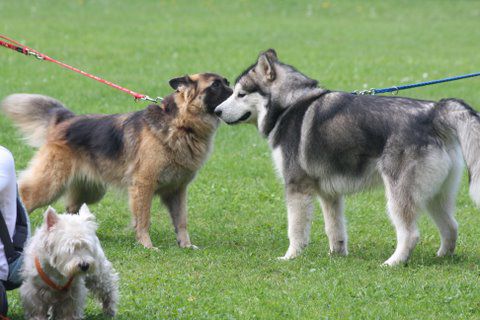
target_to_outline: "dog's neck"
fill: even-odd
[[[43,283],[52,289],[56,291],[64,292],[68,290],[71,286],[75,277],[73,276],[66,278],[52,266],[45,260],[41,261],[36,255],[34,260],[36,271],[37,269],[38,276],[42,279]]]
[[[266,115],[262,125],[258,128],[264,137],[269,137],[279,121],[279,120],[286,111],[298,105],[312,102],[330,91],[326,89],[317,87],[311,88],[300,88],[292,91],[283,97],[270,97]]]
[[[307,101],[314,100],[328,91],[327,89],[318,87],[302,87],[291,90],[286,90],[287,94],[276,97],[275,102],[285,109],[297,104],[301,104],[302,102]]]

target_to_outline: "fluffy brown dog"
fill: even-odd
[[[3,99],[2,109],[14,122],[23,134],[30,145],[39,149],[18,182],[20,193],[28,212],[52,202],[65,193],[67,212],[77,212],[83,203],[93,203],[99,201],[105,193],[107,185],[128,188],[129,199],[137,240],[148,249],[152,244],[149,234],[151,201],[155,195],[159,195],[170,213],[180,247],[192,247],[187,229],[187,210],[186,206],[187,188],[211,151],[213,137],[219,122],[213,112],[216,106],[225,100],[232,92],[226,79],[216,74],[206,73],[171,79],[170,86],[177,91],[165,98],[161,105],[151,105],[143,110],[124,114],[106,115],[76,115],[56,100],[46,96],[26,94],[15,94]]]

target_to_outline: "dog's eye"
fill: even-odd
[[[214,88],[218,88],[220,86],[220,82],[219,80],[215,80],[212,84],[211,87]]]
[[[242,98],[246,96],[246,93],[238,93],[237,97],[240,98]]]

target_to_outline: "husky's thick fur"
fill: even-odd
[[[455,199],[465,159],[470,175],[470,195],[476,204],[480,205],[480,119],[478,113],[461,100],[447,99],[436,102],[397,97],[355,95],[350,93],[329,91],[318,86],[316,82],[289,66],[278,61],[275,51],[269,50],[260,55],[256,63],[237,78],[232,96],[216,108],[216,114],[229,124],[244,122],[254,123],[268,140],[272,149],[274,161],[285,183],[290,246],[283,259],[295,258],[308,243],[315,194],[320,198],[331,253],[347,255],[347,236],[344,214],[344,195],[360,191],[383,181],[385,186],[389,213],[397,233],[397,249],[384,264],[395,265],[407,261],[419,238],[416,221],[420,211],[427,210],[441,233],[441,242],[438,257],[454,253],[457,236],[457,223],[454,218]]]
[[[104,313],[112,318],[116,313],[118,298],[118,276],[111,264],[106,258],[96,235],[97,225],[93,216],[85,204],[79,209],[79,215],[63,214],[58,216],[52,207],[44,213],[44,223],[34,234],[25,249],[22,275],[24,280],[20,289],[21,298],[25,311],[25,318],[38,320],[47,319],[49,314],[54,319],[82,319],[87,293],[90,289],[102,304]],[[42,274],[43,272],[53,284],[49,284]],[[55,286],[65,287],[61,290]]]
[[[192,247],[187,230],[187,187],[207,158],[211,150],[214,134],[220,121],[213,113],[214,109],[232,93],[227,80],[217,74],[205,73],[172,79],[169,84],[177,91],[165,98],[161,105],[150,105],[146,109],[131,113],[111,115],[75,115],[56,100],[41,95],[17,94],[7,97],[2,103],[2,109],[14,122],[26,138],[29,145],[40,148],[19,180],[19,191],[28,212],[52,202],[65,193],[68,212],[77,212],[82,203],[94,203],[102,198],[108,185],[112,185],[128,189],[130,204],[137,240],[146,247],[153,247],[149,234],[151,201],[158,194],[170,213],[180,247]]]

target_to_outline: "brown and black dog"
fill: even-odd
[[[56,100],[46,96],[27,94],[13,94],[4,99],[1,106],[6,115],[12,119],[31,146],[39,148],[28,167],[22,174],[19,181],[19,191],[28,212],[51,203],[64,194],[68,212],[77,212],[83,203],[93,203],[99,201],[104,195],[108,186],[127,187],[137,240],[148,249],[152,244],[149,234],[151,202],[155,195],[159,195],[170,213],[180,247],[192,247],[187,229],[187,187],[208,157],[219,121],[212,111],[233,92],[226,79],[216,74],[204,73],[172,79],[169,83],[176,91],[164,99],[161,105],[151,105],[140,111],[122,114],[106,115],[76,115]]]

